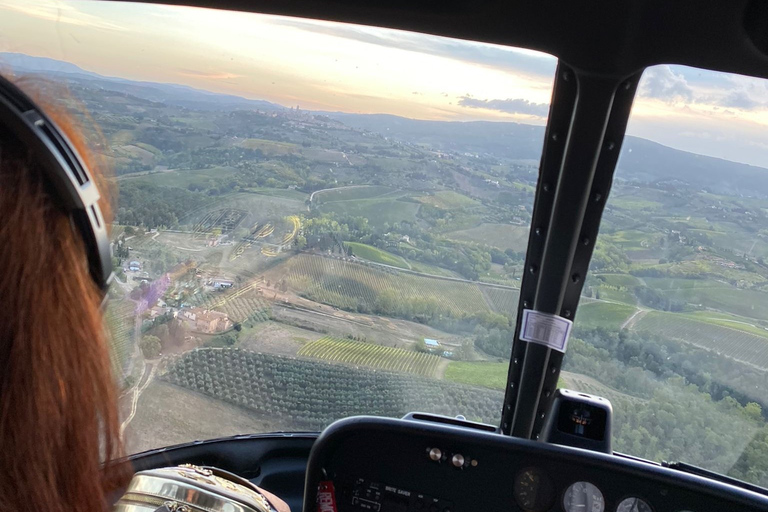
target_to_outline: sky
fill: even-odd
[[[545,124],[551,97],[556,58],[536,52],[386,29],[281,17],[192,8],[111,2],[39,0],[0,0],[0,52],[16,52],[68,62],[95,73],[135,80],[183,84],[198,88],[314,110],[393,114],[418,119],[461,121],[482,120]],[[665,64],[645,71],[634,106],[628,133],[691,152],[768,167],[768,81]]]

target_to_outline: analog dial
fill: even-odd
[[[554,486],[549,476],[542,470],[538,468],[529,468],[518,474],[514,484],[514,491],[515,499],[520,507],[527,512],[535,512],[548,510],[552,507],[555,497]]]
[[[601,491],[594,485],[588,482],[577,482],[568,487],[563,498],[563,506],[566,512],[604,512],[605,508],[605,501]]]
[[[641,499],[636,497],[630,497],[621,501],[617,507],[616,512],[653,512],[652,509],[648,503]]]

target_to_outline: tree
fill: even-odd
[[[152,359],[159,357],[161,350],[161,343],[159,338],[155,336],[151,335],[145,335],[141,340],[139,344],[145,358]]]

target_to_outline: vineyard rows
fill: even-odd
[[[268,224],[260,229],[258,223],[255,223],[251,229],[248,238],[244,240],[239,242],[234,248],[232,253],[230,256],[230,261],[233,261],[240,257],[245,251],[247,249],[251,247],[254,241],[260,233],[264,231],[264,228],[268,228],[270,225]]]
[[[300,290],[314,300],[343,307],[351,303],[365,303],[372,309],[382,292],[390,292],[399,303],[417,300],[435,301],[443,310],[458,315],[468,314],[490,310],[477,284],[450,281],[370,267],[356,262],[333,259],[304,254],[300,254],[289,262],[288,282],[294,284],[299,283],[309,288]]]
[[[692,320],[667,313],[651,312],[643,317],[635,324],[634,329],[639,331],[646,330],[670,338],[690,343],[700,347],[714,351],[718,354],[749,364],[762,369],[768,369],[768,338],[759,336],[736,329],[716,325],[700,321]]]
[[[269,319],[271,309],[268,303],[262,299],[259,295],[254,292],[257,284],[254,282],[223,295],[219,293],[206,294],[197,304],[206,309],[217,310],[226,313],[232,321],[241,323],[247,320],[261,321],[265,321]]]
[[[192,227],[192,231],[197,234],[206,235],[210,233],[213,228],[220,227],[223,233],[227,233],[233,230],[247,215],[246,211],[236,209],[224,208],[208,212],[198,223]]]
[[[455,416],[462,413],[467,419],[499,424],[503,391],[478,388],[406,374],[360,368],[312,360],[249,352],[238,349],[198,349],[187,353],[173,361],[163,378],[172,383],[251,410],[259,414],[292,422],[296,428],[319,430],[338,419],[354,415],[365,414],[400,418],[408,412],[418,411]]]
[[[295,216],[290,216],[286,218],[292,224],[292,230],[284,235],[280,244],[284,245],[290,243],[297,235],[301,225],[299,217]]]
[[[597,382],[590,378],[583,378],[577,374],[570,374],[567,378],[567,382],[569,387],[580,392],[591,394],[600,397],[606,398],[612,403],[614,407],[621,403],[628,402],[633,405],[648,403],[647,400],[620,392],[610,387]]]
[[[440,360],[438,356],[414,351],[362,342],[334,338],[327,336],[306,345],[297,354],[301,356],[314,358],[359,366],[364,366],[400,372],[410,373],[430,377],[434,375]]]
[[[519,298],[519,291],[517,290],[506,289],[480,285],[481,289],[493,311],[504,314],[510,314],[514,316],[516,314]]]
[[[116,376],[123,375],[127,372],[129,363],[134,349],[134,332],[135,324],[134,307],[133,303],[124,300],[122,301],[110,301],[106,313],[105,317],[110,336],[110,355],[111,363]]]

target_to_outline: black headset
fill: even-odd
[[[89,270],[93,280],[102,292],[106,292],[113,278],[111,245],[107,234],[106,227],[98,202],[100,194],[85,163],[69,140],[32,100],[14,84],[0,75],[0,139],[7,141],[18,140],[30,155],[40,163],[50,184],[49,189],[59,207],[68,213],[74,227],[80,234],[84,242],[88,258]]]

